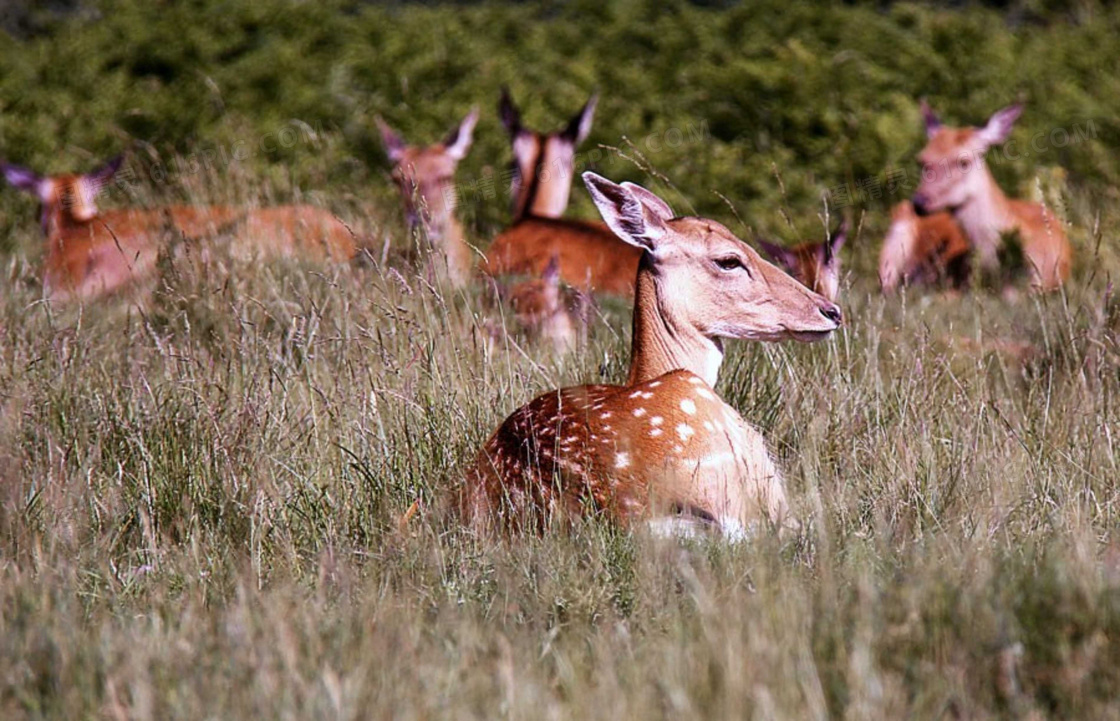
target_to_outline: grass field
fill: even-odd
[[[332,3],[104,0],[66,16],[20,16],[20,37],[0,39],[0,154],[48,172],[83,169],[133,143],[129,181],[113,189],[107,204],[153,204],[170,199],[264,203],[298,198],[330,207],[368,238],[376,261],[357,268],[167,256],[151,296],[79,307],[42,303],[37,269],[42,247],[32,201],[4,188],[0,198],[0,718],[872,718],[1120,718],[1120,457],[1120,313],[1110,281],[1118,269],[1119,12],[1088,4],[1020,4],[1017,11],[777,2],[721,10],[641,4],[427,6]],[[560,124],[596,86],[604,96],[588,150],[600,173],[649,183],[682,210],[697,209],[743,234],[761,230],[789,241],[821,232],[822,197],[862,224],[845,252],[844,329],[822,345],[732,345],[717,390],[763,432],[783,467],[801,530],[787,538],[666,543],[590,520],[571,531],[499,541],[476,538],[441,513],[439,501],[498,422],[535,393],[562,384],[625,379],[630,309],[611,301],[600,305],[587,347],[561,358],[517,335],[494,345],[487,331],[498,312],[478,287],[461,293],[426,283],[409,262],[409,241],[370,119],[379,112],[417,141],[435,140],[475,103],[484,109],[475,147],[459,173],[469,194],[460,213],[481,248],[505,220],[505,197],[477,181],[500,173],[510,155],[493,110],[500,82],[510,82],[532,125]],[[873,268],[893,195],[858,183],[899,168],[916,180],[912,156],[922,141],[915,98],[925,93],[952,122],[976,122],[1023,94],[1029,105],[1016,139],[1046,138],[1038,155],[993,163],[1005,189],[1049,198],[1066,222],[1077,255],[1073,280],[1060,295],[879,295]],[[592,214],[584,192],[576,190],[573,213]],[[839,208],[838,187],[866,192]]]

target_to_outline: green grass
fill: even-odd
[[[862,229],[846,251],[845,329],[818,346],[733,344],[717,390],[762,430],[784,469],[800,532],[741,545],[662,543],[590,520],[567,532],[497,541],[473,538],[441,510],[441,499],[502,417],[538,392],[564,384],[625,378],[629,310],[607,302],[585,349],[561,359],[519,337],[493,345],[487,329],[497,311],[478,287],[461,294],[424,284],[406,258],[409,241],[366,120],[376,110],[419,139],[434,139],[475,101],[488,113],[461,178],[506,163],[509,151],[489,108],[509,60],[533,45],[547,48],[517,85],[532,123],[550,123],[573,111],[593,84],[605,93],[593,142],[622,146],[621,134],[707,119],[710,136],[702,145],[646,158],[681,190],[652,185],[737,229],[778,227],[788,240],[819,225],[820,191],[912,152],[920,142],[913,96],[945,97],[950,116],[977,120],[1005,101],[1020,77],[1072,97],[1085,76],[1102,81],[1078,95],[1090,111],[1118,102],[1086,58],[1103,54],[1114,16],[1009,29],[994,12],[799,6],[783,21],[770,6],[717,12],[684,7],[639,23],[614,6],[546,13],[538,7],[366,8],[347,20],[307,2],[274,20],[246,4],[195,3],[145,24],[148,3],[115,2],[101,22],[68,21],[0,56],[0,125],[7,155],[55,172],[115,150],[118,117],[153,129],[132,167],[242,140],[250,145],[288,119],[323,120],[323,132],[282,156],[134,181],[109,202],[151,204],[170,198],[259,202],[309,196],[393,247],[389,266],[350,268],[166,257],[152,297],[71,308],[43,304],[37,279],[41,240],[30,200],[0,192],[6,247],[0,303],[0,718],[724,717],[741,718],[1118,717],[1120,589],[1116,436],[1120,431],[1120,314],[1109,283],[1117,257],[1112,114],[1098,116],[1099,137],[1067,155],[1000,165],[1001,181],[1057,194],[1079,257],[1066,293],[1006,300],[991,294],[879,296],[873,274],[888,199],[868,203]],[[867,53],[888,52],[845,32],[862,26],[925,38],[911,52],[945,82],[965,84],[957,52],[980,27],[1001,32],[991,75],[968,79],[983,90],[951,102],[953,88],[866,65],[866,90],[840,85],[826,103],[783,62],[836,57],[802,50],[861,41]],[[112,57],[175,52],[176,13],[209,18],[182,29],[182,46],[247,42],[212,28],[256,17],[261,29],[247,61],[263,73],[277,60],[275,98],[264,98],[229,49],[194,49],[225,102],[198,108],[189,74],[167,83],[185,94],[143,91]],[[484,245],[505,214],[499,197],[463,208],[473,239]],[[1022,133],[1087,117],[1035,99]],[[90,107],[77,102],[84,75],[116,86]],[[654,181],[632,164],[602,162],[607,175]],[[611,42],[647,60],[642,66],[607,62]],[[778,135],[765,107],[806,118]],[[47,52],[70,44],[71,64],[47,73]],[[744,62],[770,79],[737,87]],[[402,529],[400,519],[418,498],[423,509]],[[841,137],[862,150],[823,152]],[[427,21],[443,30],[416,46]],[[130,116],[133,101],[160,107]],[[837,126],[810,119],[837,112]]]

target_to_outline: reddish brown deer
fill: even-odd
[[[590,172],[582,176],[604,219],[619,238],[643,252],[637,277],[630,373],[625,386],[591,385],[559,389],[543,394],[511,414],[486,443],[459,491],[460,510],[476,527],[516,529],[580,515],[601,514],[623,523],[647,519],[656,532],[709,524],[738,539],[763,517],[780,526],[788,512],[783,482],[760,433],[712,391],[723,358],[723,338],[775,341],[790,338],[806,341],[822,339],[841,325],[840,309],[767,262],[718,222],[694,217],[676,217],[664,201],[638,185],[614,183]]]
[[[41,224],[48,243],[44,266],[44,292],[55,299],[99,297],[151,277],[165,238],[176,234],[190,241],[229,232],[239,253],[300,254],[343,261],[356,255],[355,241],[345,226],[326,210],[310,206],[281,206],[272,208],[246,209],[223,206],[170,206],[148,210],[126,209],[99,211],[97,196],[124,163],[122,155],[86,175],[41,176],[15,164],[0,163],[0,170],[11,185],[35,195],[41,203]]]
[[[971,247],[950,213],[943,211],[919,217],[910,201],[902,201],[894,206],[891,212],[892,222],[882,245],[879,261],[879,278],[882,291],[890,294],[903,285],[944,285],[957,290],[968,286],[971,267]]]
[[[1006,141],[1016,120],[1022,112],[1022,105],[1016,104],[996,112],[983,127],[956,128],[945,126],[923,100],[922,107],[928,142],[917,158],[922,166],[922,178],[912,201],[919,213],[949,211],[968,237],[980,267],[988,271],[998,269],[1004,235],[1017,233],[1030,274],[1032,286],[1040,291],[1059,288],[1069,276],[1071,249],[1060,220],[1044,205],[1008,198],[995,182],[985,160],[988,149]]]
[[[493,276],[512,274],[540,276],[552,257],[558,258],[560,277],[571,286],[628,297],[633,293],[640,251],[620,241],[602,224],[560,218],[568,203],[576,149],[590,131],[598,96],[593,96],[563,130],[549,134],[536,133],[523,127],[518,109],[504,88],[498,111],[510,135],[514,154],[514,169],[512,185],[514,224],[497,236],[488,249],[481,269]]]
[[[409,146],[399,134],[378,117],[377,122],[388,157],[394,165],[393,178],[399,187],[410,227],[424,233],[434,249],[446,258],[446,276],[454,287],[463,286],[470,277],[472,251],[466,242],[462,228],[454,214],[457,199],[454,183],[455,172],[459,162],[466,157],[473,140],[473,131],[478,119],[478,109],[473,109],[463,120],[442,142],[427,146]]]
[[[509,301],[518,323],[531,336],[551,343],[556,351],[560,353],[574,349],[581,340],[585,339],[588,322],[590,299],[577,289],[569,289],[568,294],[561,286],[558,257],[553,256],[540,278],[523,281],[515,285],[509,293]]]
[[[840,251],[846,241],[848,233],[848,227],[846,219],[827,240],[822,242],[808,242],[792,247],[786,247],[771,243],[761,238],[756,239],[759,245],[774,262],[802,284],[831,301],[837,301],[841,272]]]

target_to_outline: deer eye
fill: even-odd
[[[729,272],[733,272],[737,270],[741,270],[749,272],[746,267],[741,258],[737,256],[732,255],[715,259],[715,263],[722,271]]]

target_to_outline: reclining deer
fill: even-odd
[[[1004,235],[1017,232],[1033,286],[1037,290],[1052,290],[1060,287],[1069,276],[1071,249],[1060,220],[1043,204],[1007,198],[995,181],[984,159],[988,149],[1007,140],[1015,121],[1022,112],[1022,105],[1016,104],[996,112],[983,127],[956,128],[945,126],[924,100],[922,107],[928,142],[917,158],[922,166],[922,177],[912,202],[920,214],[949,210],[968,237],[980,267],[987,271],[998,270]]]
[[[822,339],[841,325],[840,309],[767,262],[718,222],[694,217],[676,217],[664,200],[630,182],[619,185],[588,171],[582,176],[610,230],[642,254],[636,282],[630,374],[625,386],[591,385],[549,391],[517,410],[491,435],[457,491],[459,510],[470,523],[481,529],[541,527],[554,519],[599,513],[621,522],[648,521],[655,533],[712,527],[738,539],[764,519],[780,527],[790,519],[783,481],[760,433],[714,393],[726,338],[774,341],[790,338],[806,341]]]
[[[348,260],[356,254],[355,242],[349,230],[325,209],[303,205],[250,209],[227,206],[168,206],[156,209],[119,209],[100,211],[96,198],[121,167],[124,156],[120,156],[84,175],[41,176],[16,164],[0,163],[0,170],[10,184],[37,197],[41,205],[41,225],[48,244],[44,265],[44,294],[60,301],[69,298],[88,299],[106,295],[151,278],[160,252],[169,234],[176,234],[190,241],[230,233],[236,250],[242,254],[301,255],[319,259]]]

